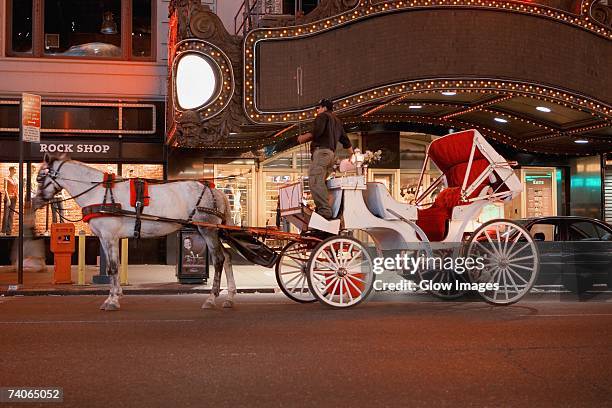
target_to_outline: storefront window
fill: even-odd
[[[156,179],[163,180],[163,165],[159,164],[123,164],[122,169],[121,176],[125,178],[137,178]]]
[[[118,129],[119,111],[116,107],[96,107],[95,109],[85,106],[81,107],[77,106],[44,106],[42,110],[42,122],[46,129],[64,129],[68,130],[85,129],[90,129],[111,130]]]
[[[311,153],[309,149],[300,149],[300,150],[296,152],[296,165],[298,169],[305,169],[305,173],[307,173],[307,169],[309,168],[311,160]]]
[[[146,107],[128,108],[123,107],[122,112],[122,130],[135,130],[154,129],[154,123],[155,115],[152,109]]]
[[[9,3],[12,7],[11,34],[12,45],[11,50],[16,53],[28,53],[32,51],[32,38],[33,34],[32,25],[32,3],[28,1],[14,0]]]
[[[18,131],[19,125],[19,104],[0,104],[0,129],[13,129]]]
[[[278,188],[283,185],[295,180],[292,174],[282,173],[265,173],[265,226],[271,226],[276,225],[276,214],[278,199]]]
[[[44,53],[49,54],[71,56],[121,57],[121,32],[122,28],[121,15],[121,0],[45,0],[44,14]]]
[[[18,230],[19,186],[18,163],[0,163],[0,183],[1,203],[0,207],[1,231],[2,235],[18,235]],[[25,177],[26,172],[26,167],[24,164],[23,173]],[[24,195],[25,198],[25,190]]]
[[[230,202],[232,223],[238,226],[246,226],[250,224],[248,217],[250,208],[249,204],[249,200],[251,196],[251,182],[253,178],[249,168],[219,165],[217,169],[216,182],[216,186],[226,194]]]
[[[136,59],[153,57],[154,44],[153,31],[153,1],[146,0],[9,0],[7,7],[10,25],[7,48],[9,55],[22,56],[28,54],[35,57],[52,56],[93,58]],[[43,14],[33,13],[35,9],[44,10]],[[131,38],[126,44],[122,42],[122,38]]]
[[[290,156],[282,156],[274,159],[266,163],[266,168],[292,168],[293,166],[293,159],[292,155],[288,155]]]
[[[133,0],[132,15],[132,55],[135,57],[151,57],[151,23],[152,19],[151,10],[151,0]]]
[[[402,172],[400,175],[400,196],[398,197],[399,201],[407,203],[414,203],[418,194],[417,189],[420,174],[413,172]],[[422,187],[420,191],[423,191]]]
[[[504,210],[504,203],[492,203],[484,206],[480,215],[477,222],[484,223],[491,220],[496,219],[504,218],[505,211]]]
[[[419,143],[403,137],[400,137],[400,167],[403,169],[421,169],[425,159],[425,155],[427,144],[425,143]]]
[[[373,173],[372,180],[373,182],[382,183],[392,194],[394,183],[394,178],[392,174],[387,174]]]

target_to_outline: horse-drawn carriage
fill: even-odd
[[[420,267],[414,278],[431,281],[428,287],[446,287],[446,289],[431,289],[432,294],[450,298],[462,295],[469,286],[461,283],[484,284],[479,292],[487,302],[498,304],[511,304],[521,299],[533,287],[539,268],[537,248],[528,232],[518,224],[509,220],[499,219],[480,224],[477,220],[486,205],[514,199],[522,190],[522,185],[507,161],[474,129],[437,138],[429,146],[417,190],[420,191],[426,175],[427,162],[432,161],[442,174],[411,203],[402,203],[395,200],[382,183],[367,182],[357,163],[357,175],[339,175],[328,181],[335,221],[328,222],[300,205],[301,193],[300,182],[280,188],[281,215],[307,235],[310,228],[321,229],[334,234],[319,242],[294,240],[282,250],[276,270],[278,284],[288,297],[299,302],[319,301],[329,306],[343,308],[355,305],[365,300],[371,292],[375,278],[374,258],[389,254],[408,254],[414,258],[443,254],[470,259],[480,258],[478,265],[462,274],[439,267]],[[424,205],[425,200],[440,186],[444,187],[430,204]],[[356,237],[365,235],[373,242],[373,248]]]
[[[441,137],[430,144],[417,190],[424,184],[427,163],[430,159],[442,173],[412,204],[401,203],[392,198],[383,184],[367,182],[359,159],[355,155],[354,174],[344,173],[329,180],[334,220],[328,221],[302,205],[301,182],[285,186],[279,190],[281,215],[298,229],[299,234],[271,228],[232,226],[228,198],[210,182],[191,180],[164,181],[118,178],[66,158],[45,158],[38,175],[37,207],[49,202],[59,190],[65,189],[83,210],[83,218],[99,238],[107,256],[111,286],[109,297],[100,308],[107,310],[119,310],[119,297],[122,293],[117,274],[119,259],[119,238],[163,236],[185,225],[196,226],[206,242],[215,272],[212,291],[203,307],[213,307],[220,290],[221,270],[225,270],[228,280],[228,298],[223,306],[231,307],[236,290],[229,256],[221,244],[223,239],[253,262],[269,267],[276,265],[276,275],[280,287],[287,296],[298,302],[318,301],[333,307],[346,308],[364,301],[372,290],[375,279],[374,263],[389,252],[417,258],[432,258],[442,244],[442,252],[481,260],[481,266],[461,275],[452,269],[427,266],[413,269],[414,277],[432,283],[432,293],[442,297],[456,297],[467,290],[465,286],[447,287],[454,282],[482,285],[485,289],[478,292],[488,301],[495,304],[509,304],[517,301],[529,292],[535,281],[539,268],[537,248],[527,230],[512,221],[499,219],[479,225],[478,218],[486,204],[512,199],[522,191],[522,186],[508,162],[496,152],[476,130],[470,130]],[[279,253],[263,244],[266,238],[290,241]],[[432,204],[424,204],[431,192],[443,185]],[[373,243],[372,247],[363,240],[364,233]],[[436,289],[434,284],[447,285],[445,290]],[[404,276],[406,270],[397,271]]]

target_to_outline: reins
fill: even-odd
[[[41,188],[44,189],[50,184],[54,184],[61,189],[59,191],[66,189],[56,181],[59,180],[69,181],[86,184],[93,184],[89,188],[76,195],[61,199],[57,199],[53,198],[46,203],[46,206],[65,202],[76,199],[90,192],[100,185],[105,184],[108,180],[94,181],[86,181],[63,177],[59,175],[59,171],[68,160],[64,160],[60,164],[57,169],[50,169],[48,174],[45,175],[45,180],[48,176],[51,180]],[[198,205],[204,193],[210,187],[206,181],[225,180],[241,177],[251,173],[251,170],[243,172],[226,176],[212,177],[204,179],[193,179],[185,178],[169,180],[164,180],[145,178],[137,178],[151,184],[168,184],[176,182],[196,181],[206,185],[198,201]],[[84,216],[77,220],[72,220],[67,218],[58,212],[59,219],[73,223],[83,221]],[[134,178],[128,178],[121,177],[112,179],[114,183],[126,182]],[[9,208],[10,211],[19,215],[19,211]]]
[[[106,205],[109,192],[110,194],[111,204],[115,205],[115,199],[113,193],[113,184],[118,183],[127,182],[131,180],[137,180],[153,184],[166,184],[178,182],[195,181],[203,185],[197,201],[187,220],[173,220],[173,222],[178,222],[190,224],[196,211],[204,212],[220,218],[222,223],[226,223],[225,215],[217,209],[217,200],[212,190],[211,183],[215,180],[224,180],[233,179],[251,173],[251,170],[237,174],[231,174],[227,176],[206,178],[197,180],[191,179],[164,180],[141,178],[115,178],[113,174],[104,173],[103,179],[99,181],[90,181],[78,180],[61,176],[60,171],[64,164],[70,160],[65,160],[60,163],[57,169],[54,169],[52,163],[46,174],[39,173],[37,180],[41,186],[40,189],[45,190],[50,184],[54,184],[57,190],[53,194],[66,189],[59,182],[63,180],[86,184],[92,182],[92,186],[77,194],[59,200],[53,198],[47,201],[46,205],[57,204],[71,200],[74,200],[90,192],[97,187],[101,186],[105,187],[104,198],[102,206]],[[213,208],[199,207],[206,190],[209,190],[213,201]],[[117,215],[134,215],[137,219],[137,224],[141,217],[147,216],[137,209],[134,213],[122,209],[114,213]],[[84,206],[83,211],[83,216],[77,220],[72,220],[66,217],[59,210],[57,214],[62,221],[75,222],[83,221],[86,218]]]

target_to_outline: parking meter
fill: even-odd
[[[73,224],[69,223],[55,223],[51,225],[51,243],[50,248],[54,255],[54,269],[53,284],[71,284],[71,261],[72,255],[75,250],[75,228]]]

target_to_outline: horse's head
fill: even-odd
[[[48,202],[59,192],[63,189],[62,185],[58,181],[60,174],[60,170],[64,163],[70,159],[65,155],[57,156],[51,156],[45,153],[43,161],[40,167],[36,178],[38,186],[36,195],[33,199],[32,202],[34,209],[38,209]]]

